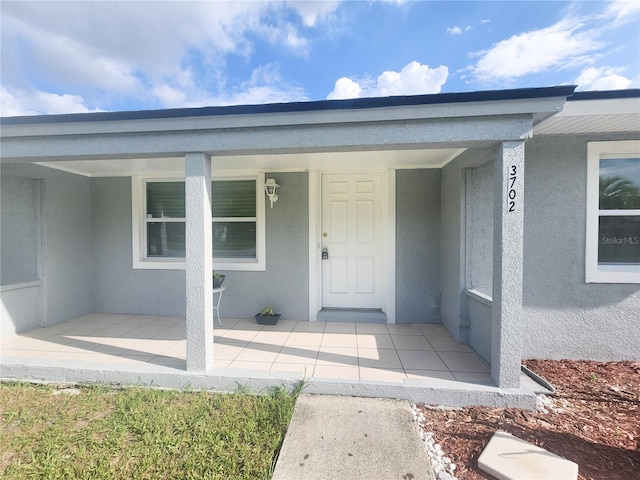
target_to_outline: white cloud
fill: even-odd
[[[621,75],[622,69],[618,69],[606,67],[590,67],[583,70],[575,81],[578,86],[577,90],[616,90],[629,88],[633,81]]]
[[[327,99],[339,99],[363,97],[372,97],[439,93],[448,77],[448,69],[445,65],[435,68],[431,68],[427,65],[423,65],[416,61],[412,61],[403,68],[400,72],[386,71],[379,75],[375,84],[368,81],[359,81],[343,77],[336,81],[333,91],[328,94]]]
[[[324,0],[322,1],[299,1],[289,2],[289,6],[295,10],[301,18],[305,26],[310,27],[315,26],[318,20],[325,18],[332,14],[337,8],[341,1],[331,0]]]
[[[166,84],[156,86],[153,90],[153,96],[164,108],[186,107],[197,107],[207,105],[240,105],[304,101],[308,100],[303,88],[288,83],[281,77],[277,65],[267,64],[253,70],[249,78],[229,91],[214,94],[198,87],[193,80],[191,72],[186,71],[182,73],[180,85],[176,87]]]
[[[66,94],[62,95],[40,91],[28,90],[30,91],[20,90],[9,92],[4,86],[0,86],[0,116],[14,116],[69,113],[83,113],[101,111],[96,109],[88,109],[83,98],[79,96]]]
[[[472,56],[479,57],[478,61],[468,69],[471,75],[478,80],[488,83],[513,79],[540,72],[553,68],[562,69],[588,64],[593,61],[592,55],[604,46],[597,40],[598,32],[594,29],[585,29],[583,24],[577,19],[564,19],[549,27],[519,34],[494,44],[490,49],[476,52]]]
[[[467,26],[463,28],[459,26],[455,26],[453,27],[448,27],[446,30],[447,33],[454,35],[460,35],[464,32],[462,31],[468,32],[472,30],[472,26]]]
[[[360,96],[362,89],[359,83],[346,77],[342,77],[335,82],[334,90],[326,97],[330,100],[336,99],[357,98]]]
[[[107,105],[120,104],[128,98],[134,98],[142,104],[153,101],[165,106],[191,105],[195,98],[214,101],[231,96],[224,88],[232,89],[240,85],[241,79],[233,79],[235,85],[227,86],[225,76],[226,56],[232,54],[249,59],[253,52],[253,42],[257,38],[302,56],[308,53],[310,46],[303,29],[284,19],[293,12],[299,16],[305,27],[311,27],[334,12],[340,2],[71,2],[52,1],[48,2],[1,2],[2,86],[10,92],[44,90],[56,92],[58,99],[67,99],[67,105],[77,111],[87,103]],[[273,85],[251,86],[255,94],[241,98],[290,98],[290,92]],[[60,108],[44,95],[35,95],[44,103],[34,111],[52,113]],[[300,96],[299,89],[294,88],[295,95]]]
[[[482,24],[490,23],[490,19],[483,19],[479,22]]]
[[[627,18],[631,15],[635,14],[634,20],[637,21],[638,17],[637,15],[640,10],[640,3],[636,0],[612,0],[607,6],[605,14],[609,16],[613,17],[617,20]]]

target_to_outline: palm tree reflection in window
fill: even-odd
[[[599,180],[599,208],[602,210],[633,209],[640,209],[640,188],[631,179],[622,176],[604,177],[601,176]]]

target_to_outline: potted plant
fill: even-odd
[[[256,320],[258,324],[265,325],[276,325],[281,315],[276,313],[270,304],[261,310],[261,312],[255,315]]]
[[[213,273],[213,288],[215,289],[220,288],[225,278],[225,275],[219,273],[214,270]]]

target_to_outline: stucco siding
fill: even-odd
[[[396,323],[440,323],[440,227],[441,175],[440,170],[424,169],[420,170],[398,170],[396,176]]]
[[[14,291],[7,292],[7,302],[4,306],[3,316],[8,312],[10,320],[3,319],[3,324],[9,321],[17,333],[39,326],[52,325],[93,312],[92,277],[92,262],[90,180],[84,177],[33,165],[7,165],[2,168],[2,176],[37,180],[40,186],[41,208],[39,224],[41,245],[40,274],[41,286],[18,293]],[[29,238],[24,240],[31,243]]]
[[[94,242],[94,268],[95,276],[94,287],[95,311],[102,313],[114,313],[185,316],[185,270],[144,270],[132,268],[132,197],[131,180],[128,176],[115,178],[92,178],[93,244]]]
[[[585,242],[587,141],[632,139],[627,135],[578,137],[537,137],[526,143],[525,194],[524,282],[524,340],[523,357],[528,358],[616,360],[621,359],[640,359],[640,284],[585,284]]]
[[[131,178],[92,178],[92,202],[94,215],[95,287],[94,292],[96,311],[101,312],[184,316],[185,312],[185,272],[181,270],[149,270],[132,268],[132,215]],[[279,173],[272,175],[280,186],[280,198],[272,209],[266,204],[266,233],[267,267],[266,272],[221,271],[226,274],[224,295],[221,307],[221,316],[246,318],[252,316],[267,304],[271,304],[286,318],[308,320],[308,175],[304,173]]]
[[[447,165],[442,169],[441,202],[441,220],[442,224],[441,245],[441,280],[442,284],[441,319],[442,323],[457,340],[468,342],[468,314],[464,290],[466,286],[466,233],[465,229],[466,215],[466,169],[480,166],[492,160],[494,156],[494,151],[490,149],[469,149]]]

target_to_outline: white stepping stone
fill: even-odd
[[[577,480],[578,474],[578,465],[570,461],[503,431],[497,431],[493,436],[478,459],[479,468],[489,473],[500,480]]]

